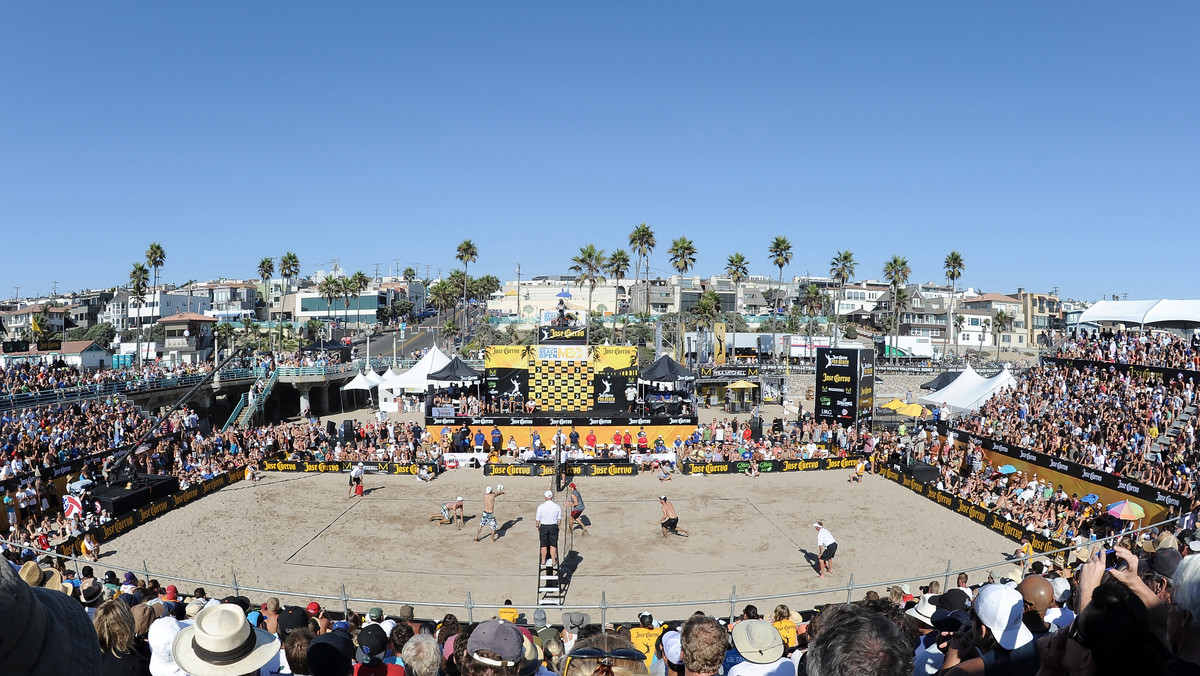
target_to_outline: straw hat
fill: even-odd
[[[280,651],[280,641],[271,633],[251,626],[241,608],[233,604],[221,603],[201,610],[196,616],[194,625],[181,630],[172,642],[172,654],[177,665],[191,676],[236,676],[256,671],[269,662]]]

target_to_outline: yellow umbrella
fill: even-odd
[[[755,388],[759,387],[756,384],[745,380],[739,380],[727,385],[728,389],[738,390],[742,390]]]
[[[930,411],[919,404],[913,403],[901,407],[894,410],[900,415],[912,417],[918,417],[922,415],[929,415]]]
[[[880,407],[884,409],[895,410],[905,407],[905,403],[897,398],[893,398],[893,399]]]

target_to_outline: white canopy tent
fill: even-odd
[[[1200,300],[1162,300],[1112,301],[1099,301],[1083,312],[1079,319],[1080,323],[1094,323],[1107,322],[1143,325],[1200,326]]]
[[[1013,384],[1015,379],[1007,368],[991,378],[984,378],[968,365],[966,370],[955,380],[942,389],[918,398],[918,402],[927,406],[941,406],[944,402],[954,414],[974,410],[981,406],[996,393],[1002,389]]]
[[[379,385],[384,382],[384,378],[372,370],[368,369],[364,375],[365,379],[372,383],[374,385]]]
[[[425,391],[431,382],[428,378],[429,374],[446,366],[451,360],[439,348],[433,347],[412,367],[399,375],[389,375],[380,386],[381,394],[384,390],[397,391]]]
[[[369,390],[376,386],[376,384],[371,382],[368,377],[362,373],[358,373],[350,382],[342,386],[341,390]]]

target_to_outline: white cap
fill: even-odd
[[[1056,602],[1063,605],[1071,596],[1071,586],[1069,581],[1064,578],[1059,577],[1051,580]]]
[[[662,642],[664,657],[670,662],[674,664],[681,664],[681,639],[679,631],[672,631],[662,634]]]
[[[461,496],[459,496],[456,498],[456,502],[459,502],[463,501],[463,497]]]
[[[1007,650],[1014,650],[1027,644],[1034,639],[1032,634],[1022,621],[1024,601],[1020,593],[1015,589],[999,584],[988,584],[980,588],[973,604],[974,612],[995,637],[1000,645]]]
[[[553,497],[553,492],[548,490],[544,492],[544,497],[548,499]]]
[[[492,486],[487,486],[485,489],[485,494],[489,494],[493,492],[493,490]]]

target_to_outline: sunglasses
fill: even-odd
[[[1086,641],[1080,630],[1078,619],[1077,618],[1068,626],[1066,636],[1068,638],[1076,642],[1082,647],[1087,648]]]
[[[581,659],[597,659],[603,661],[617,659],[635,661],[646,661],[646,655],[640,651],[633,649],[618,649],[610,651],[602,650],[598,648],[582,648],[574,650],[568,654],[568,658]]]

